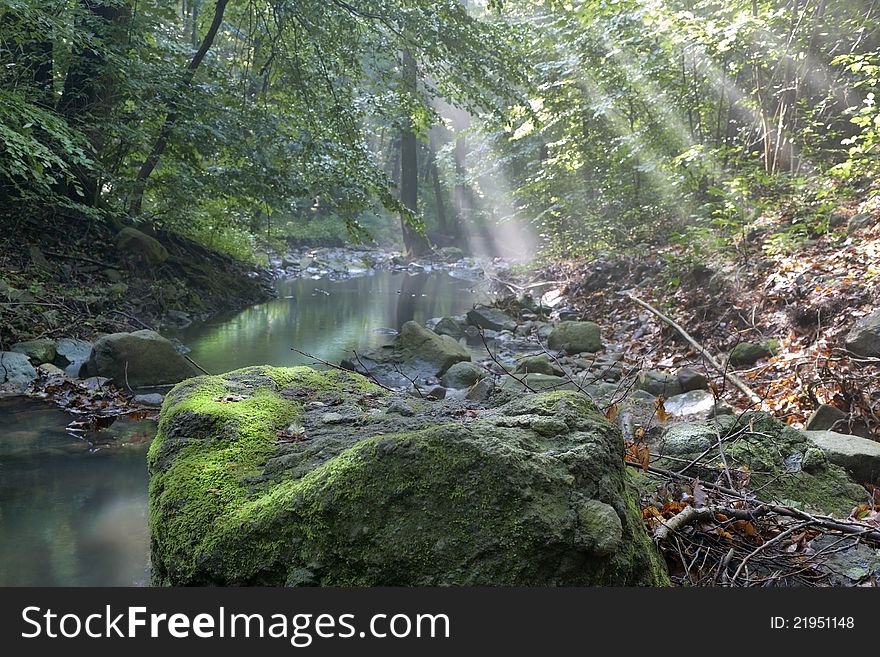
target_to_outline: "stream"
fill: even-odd
[[[119,421],[89,442],[72,437],[64,430],[72,416],[44,402],[18,397],[0,400],[0,586],[144,586],[149,584],[149,538],[147,524],[147,485],[146,452],[156,429],[154,423]],[[189,356],[211,373],[220,373],[251,365],[268,364],[283,366],[314,363],[290,347],[331,362],[339,362],[354,350],[381,344],[393,338],[393,332],[409,319],[423,323],[429,318],[466,312],[474,303],[490,300],[485,285],[437,271],[417,274],[380,270],[369,276],[340,280],[300,278],[277,281],[277,299],[181,331],[175,336],[191,349]]]

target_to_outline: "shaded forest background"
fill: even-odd
[[[97,222],[170,230],[244,259],[258,258],[266,242],[288,238],[307,243],[340,243],[350,239],[400,241],[412,254],[427,250],[421,227],[434,245],[462,244],[500,222],[523,222],[533,227],[543,254],[575,257],[606,248],[676,240],[694,253],[726,250],[768,216],[778,221],[765,248],[785,251],[831,228],[834,207],[870,192],[876,165],[875,149],[880,122],[875,94],[880,76],[880,23],[875,2],[819,0],[699,2],[665,0],[464,2],[279,2],[108,0],[0,1],[0,149],[0,194],[5,222],[64,214],[78,218],[82,226]]]

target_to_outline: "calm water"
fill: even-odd
[[[0,398],[0,586],[33,586],[146,585],[149,581],[146,450],[156,428],[150,423],[119,422],[92,438],[97,444],[75,439],[64,431],[71,416],[46,403],[20,398]],[[468,281],[451,277],[443,272],[414,275],[384,271],[368,277],[339,281],[301,279],[279,282],[279,298],[229,317],[187,330],[180,337],[192,350],[190,356],[211,372],[217,373],[254,364],[292,365],[310,362],[289,348],[294,347],[328,361],[339,361],[356,348],[379,344],[389,339],[383,328],[397,329],[410,318],[420,322],[438,316],[465,312],[473,303],[488,300],[487,294]]]
[[[178,337],[193,350],[188,355],[209,372],[217,373],[256,364],[293,365],[313,362],[290,349],[293,347],[326,361],[337,362],[352,355],[352,350],[386,343],[390,338],[384,328],[397,329],[409,319],[422,323],[433,317],[463,313],[475,303],[489,301],[488,294],[474,282],[451,277],[445,272],[411,275],[401,272],[380,271],[374,275],[340,281],[300,279],[280,281],[278,287],[280,298],[248,309],[232,317],[193,327]]]
[[[119,422],[102,432],[101,442],[108,444],[98,447],[72,437],[64,430],[71,416],[38,400],[0,398],[0,586],[120,586],[143,585],[148,582],[147,484],[146,451],[155,430],[152,423]]]

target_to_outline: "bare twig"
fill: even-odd
[[[330,362],[308,353],[294,347],[290,347],[291,350],[318,363],[322,364],[332,369],[348,373],[352,372],[351,371],[337,364]],[[380,383],[365,367],[363,375],[370,379],[374,383],[387,391],[397,392],[392,388]],[[364,366],[356,352],[353,352],[359,363],[363,368]]]
[[[756,393],[741,379],[730,372],[723,366],[682,327],[677,323],[651,305],[627,291],[617,293],[644,308],[676,330],[723,376],[742,392],[753,404],[761,406],[762,398]]]
[[[738,567],[729,581],[729,586],[733,586],[739,576],[748,562],[760,553],[766,550],[772,546],[779,543],[784,539],[794,533],[811,525],[811,521],[806,521],[794,525],[783,531],[773,538],[763,543],[757,548],[743,558]]]

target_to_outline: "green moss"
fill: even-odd
[[[745,413],[742,417],[722,416],[704,425],[679,425],[671,427],[664,436],[662,450],[664,454],[689,459],[704,453],[706,448],[716,443],[719,436],[728,438],[724,444],[725,455],[729,466],[733,469],[741,468],[748,472],[750,479],[749,487],[762,499],[790,503],[794,501],[802,507],[823,512],[845,515],[867,496],[864,489],[853,482],[843,469],[815,456],[812,445],[803,433],[780,422],[766,412]],[[708,479],[714,478],[722,465],[716,450],[707,454],[701,460],[710,467],[692,469],[692,473]],[[681,462],[661,459],[656,465],[676,470],[681,467]]]
[[[667,581],[642,525],[638,506],[626,490],[620,434],[589,401],[575,393],[552,393],[524,399],[468,422],[424,417],[422,426],[410,431],[391,431],[392,424],[360,423],[326,429],[309,413],[308,400],[337,401],[341,410],[385,393],[353,374],[315,372],[309,369],[250,368],[219,377],[195,379],[173,389],[163,409],[159,436],[151,449],[151,525],[155,584],[442,585],[663,584]],[[277,433],[293,422],[310,432],[306,442],[277,445]],[[390,415],[386,423],[417,421]]]

